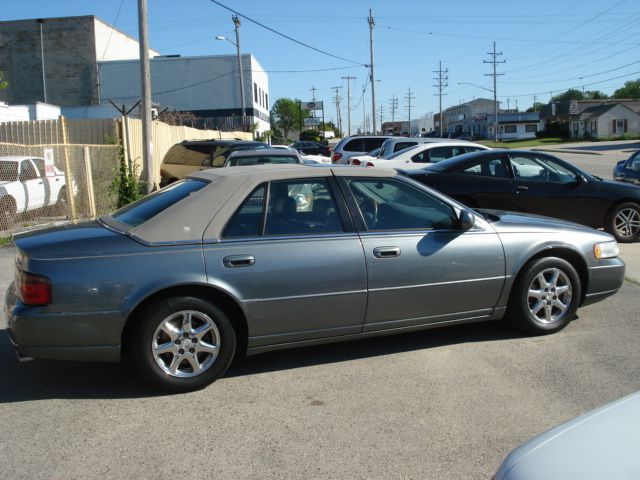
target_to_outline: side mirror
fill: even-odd
[[[466,209],[462,209],[459,215],[459,226],[461,230],[465,231],[469,230],[474,227],[475,223],[475,217],[474,213],[470,210]]]

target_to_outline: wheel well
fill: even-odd
[[[581,290],[581,295],[580,304],[583,303],[588,287],[589,276],[587,267],[585,262],[580,255],[572,250],[565,248],[557,247],[541,251],[532,257],[521,267],[516,276],[516,279],[519,278],[523,271],[525,266],[538,259],[548,257],[557,257],[565,260],[573,266],[578,274],[580,280]]]
[[[606,223],[607,223],[615,208],[616,208],[620,205],[626,203],[632,203],[636,205],[640,208],[640,203],[638,199],[630,198],[625,198],[617,201],[610,206],[607,211],[604,219],[605,227],[607,226]]]
[[[186,296],[197,297],[210,302],[214,303],[225,312],[233,326],[236,333],[237,348],[236,352],[236,356],[243,356],[246,352],[248,341],[248,327],[246,318],[243,311],[236,301],[227,294],[215,288],[199,285],[184,285],[166,289],[155,293],[144,300],[133,310],[127,319],[121,335],[122,355],[125,356],[129,353],[129,341],[139,322],[143,319],[145,310],[156,301],[167,298],[181,296]]]
[[[16,213],[16,208],[17,208],[15,199],[10,195],[6,195],[1,198],[0,199],[0,208],[10,207],[13,210],[12,213]]]

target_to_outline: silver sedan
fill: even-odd
[[[146,380],[168,391],[184,391],[202,388],[222,376],[235,355],[404,332],[469,322],[506,319],[515,327],[534,335],[559,331],[573,319],[578,307],[613,295],[621,286],[625,271],[613,236],[587,227],[543,217],[494,211],[473,211],[439,193],[387,169],[272,165],[202,171],[95,221],[27,233],[17,238],[16,278],[5,299],[10,335],[21,358],[115,361],[128,357]]]

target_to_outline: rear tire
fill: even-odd
[[[548,257],[535,260],[526,265],[514,284],[509,301],[506,318],[512,326],[526,333],[537,335],[549,334],[561,330],[574,318],[581,296],[581,286],[579,277],[575,269],[570,263],[563,259],[555,257]]]
[[[605,230],[613,235],[619,243],[630,243],[640,240],[640,206],[632,201],[614,206],[607,216]]]
[[[0,230],[12,231],[15,226],[17,214],[16,213],[16,208],[12,201],[8,201],[4,198],[0,203]]]
[[[146,309],[137,328],[134,332],[129,346],[133,363],[145,380],[162,390],[176,393],[197,390],[205,387],[221,377],[230,365],[236,349],[236,335],[234,329],[224,311],[200,298],[194,297],[173,297],[156,302]]]

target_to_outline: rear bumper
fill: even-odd
[[[43,359],[82,361],[93,361],[116,362],[120,361],[121,347],[117,341],[113,345],[102,344],[105,338],[114,338],[114,328],[119,330],[122,323],[119,315],[115,313],[91,313],[73,316],[42,313],[40,309],[26,307],[19,302],[13,284],[7,290],[5,302],[5,312],[8,323],[9,338],[15,349],[19,360],[24,361],[36,358]]]
[[[625,265],[621,259],[617,258],[603,261],[597,266],[589,268],[589,286],[582,305],[588,305],[599,301],[616,293],[621,287],[624,281]]]

